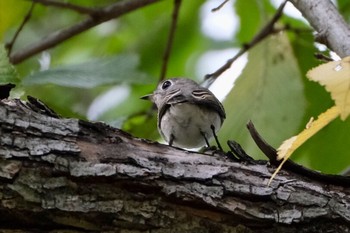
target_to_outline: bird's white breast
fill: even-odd
[[[208,141],[213,135],[211,127],[212,124],[215,128],[216,133],[220,128],[222,123],[221,119],[219,115],[216,111],[203,107],[199,107],[196,105],[188,103],[181,103],[170,106],[170,107],[163,116],[160,123],[160,130],[162,135],[167,142],[169,142],[171,134],[174,135],[173,145],[186,148],[193,148],[200,147],[206,144],[205,139],[203,135],[204,134]]]

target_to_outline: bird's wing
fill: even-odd
[[[217,111],[223,121],[226,117],[225,111],[220,101],[208,90],[204,88],[200,88],[194,90],[189,93],[179,90],[181,89],[174,90],[172,95],[169,95],[169,98],[166,99],[165,102],[159,110],[158,114],[158,118],[161,119],[162,117],[171,105],[173,105],[186,102],[201,105],[207,108]],[[160,123],[161,121],[159,119],[158,123],[160,128]]]
[[[204,89],[199,89],[193,90],[191,94],[192,98],[189,98],[189,102],[193,102],[191,103],[202,105],[206,107],[214,110],[217,111],[222,119],[225,119],[226,117],[225,111],[222,104],[221,103],[215,96],[213,93],[208,90],[203,88]]]

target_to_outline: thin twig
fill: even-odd
[[[81,14],[85,14],[94,15],[92,14],[96,13],[96,9],[77,5],[66,2],[51,0],[31,0],[32,2],[39,3],[46,6],[52,6],[61,8],[68,9],[75,11]]]
[[[285,0],[280,6],[277,11],[273,18],[269,21],[267,25],[260,30],[258,34],[248,43],[243,46],[235,56],[230,59],[221,67],[216,71],[214,73],[208,74],[205,76],[205,80],[211,79],[210,83],[212,82],[224,72],[231,67],[232,63],[236,60],[242,55],[257,44],[270,35],[275,33],[277,32],[273,29],[275,24],[282,15],[283,9],[287,2],[287,0]]]
[[[32,13],[34,9],[35,3],[33,2],[29,10],[25,16],[21,24],[15,33],[15,34],[10,42],[6,43],[5,47],[8,51],[9,56],[10,55],[14,44],[15,43],[17,38],[18,38],[19,33],[21,32],[24,27],[24,26],[30,19],[32,15]]]
[[[174,0],[174,7],[172,15],[172,19],[171,26],[169,32],[168,39],[167,43],[166,48],[163,55],[163,64],[162,64],[160,76],[159,81],[160,82],[165,79],[166,75],[167,68],[171,51],[175,34],[178,18],[179,11],[181,4],[182,1],[180,0]]]
[[[334,61],[334,59],[332,59],[332,58],[325,55],[321,53],[315,53],[314,55],[316,59],[321,60],[319,61],[327,62]]]
[[[45,36],[42,40],[21,49],[10,56],[10,62],[13,64],[17,64],[34,55],[57,45],[64,41],[77,35],[97,25],[125,14],[142,7],[161,0],[122,0],[108,6],[99,9],[94,13],[94,17],[89,17],[78,23],[70,27],[53,33],[47,36]]]
[[[225,0],[225,1],[220,4],[220,5],[216,7],[211,10],[213,12],[220,10],[229,0]]]

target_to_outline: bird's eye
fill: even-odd
[[[162,85],[162,89],[165,90],[173,84],[171,82],[167,80],[168,81],[165,81]]]

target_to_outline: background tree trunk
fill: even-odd
[[[350,185],[339,186],[316,181],[285,171],[280,172],[269,187],[267,183],[275,168],[268,165],[237,163],[219,155],[212,156],[183,150],[133,137],[127,133],[100,123],[93,123],[72,119],[59,119],[35,112],[19,100],[10,100],[0,102],[0,175],[1,179],[0,188],[0,231],[5,232],[26,232],[30,231],[81,232],[92,231],[111,232],[350,232]]]

